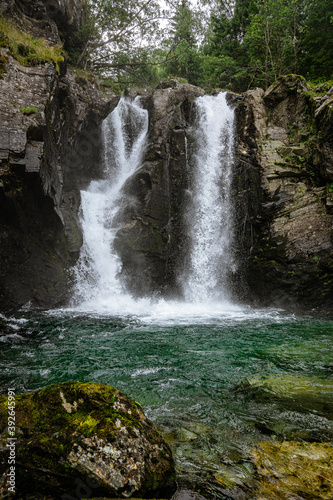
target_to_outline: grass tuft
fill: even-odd
[[[35,107],[21,107],[20,110],[21,113],[28,116],[32,114],[36,114],[38,113],[38,109]]]
[[[59,63],[64,61],[62,46],[60,45],[50,46],[44,38],[34,38],[27,32],[23,31],[16,26],[13,21],[2,17],[0,20],[0,46],[8,47],[10,49],[10,53],[22,66],[31,66],[46,62],[53,61],[56,65],[57,70],[59,73]]]

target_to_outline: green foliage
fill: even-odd
[[[266,88],[280,75],[291,73],[300,73],[307,78],[326,79],[333,76],[333,5],[331,0],[236,0],[234,10],[220,0],[220,10],[211,17],[211,32],[203,48],[204,55],[216,58],[205,64],[203,79],[208,79],[209,83],[239,91],[251,87],[260,86]]]
[[[243,40],[249,25],[250,19],[257,11],[256,3],[251,0],[237,0],[233,10],[228,3],[220,2],[220,8],[218,12],[212,15],[211,22],[211,29],[202,50],[206,57],[205,66],[205,74],[204,78],[208,76],[207,71],[211,66],[212,72],[209,81],[209,86],[228,88],[238,91],[243,91],[250,86],[251,80],[251,70],[249,63],[247,47],[244,45]]]
[[[49,46],[45,38],[33,38],[30,34],[19,29],[12,21],[5,18],[0,18],[0,45],[10,48],[10,55],[15,58],[18,62],[24,66],[34,65],[46,62],[53,61],[56,65],[56,66],[59,71],[59,63],[64,61],[62,47],[58,45],[54,46]]]
[[[19,111],[25,115],[37,114],[38,113],[38,109],[35,107],[21,107]]]
[[[117,92],[131,85],[154,87],[158,82],[171,76],[178,77],[207,89],[219,87],[240,92],[258,86],[266,88],[282,74],[297,73],[313,80],[317,84],[333,77],[333,0],[217,0],[210,2],[203,0],[195,8],[189,0],[165,0],[166,13],[158,0],[87,0],[87,14],[85,24],[67,39],[65,48],[71,63],[83,70],[89,70],[105,80],[103,86],[113,86]],[[21,64],[30,65],[53,60],[57,65],[63,60],[62,47],[50,47],[45,40],[32,38],[4,19],[0,19],[0,46],[9,47],[11,53]],[[210,23],[205,25],[206,13],[203,5],[210,6]],[[5,61],[0,60],[0,79],[5,72]],[[93,77],[83,76],[83,78],[93,81]]]
[[[80,31],[80,36],[82,40],[82,49],[79,55],[76,50],[72,55],[76,62],[84,67],[89,66],[98,71],[107,71],[116,75],[121,68],[134,66],[132,54],[137,61],[139,54],[144,54],[154,49],[156,38],[159,33],[159,26],[158,21],[160,13],[159,3],[155,0],[138,0],[134,2],[119,0],[88,0],[88,7],[89,13],[87,21]],[[149,46],[144,47],[142,43],[144,38],[149,38],[151,42]]]
[[[304,37],[302,45],[302,54],[300,64],[303,75],[309,78],[317,78],[320,76],[326,78],[332,78],[333,74],[333,4],[331,0],[303,0],[304,8],[306,11],[306,21],[304,29]]]
[[[201,18],[198,12],[195,12],[188,0],[182,0],[176,7],[175,13],[171,21],[168,36],[169,37],[165,44],[168,50],[169,61],[163,66],[168,76],[176,76],[184,79],[190,83],[196,85],[201,84],[202,61],[202,57],[198,49],[197,39],[203,29]]]

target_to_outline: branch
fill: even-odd
[[[157,62],[134,62],[112,63],[101,63],[93,64],[94,68],[96,69],[119,68],[123,68],[127,67],[129,68],[133,67],[146,66],[156,66],[168,62],[177,58],[187,52],[185,51],[170,57],[168,57],[170,52],[169,52],[164,60]]]
[[[139,17],[141,13],[149,4],[153,0],[148,0],[139,10],[139,11],[131,16],[126,24],[115,36],[118,38],[126,32],[131,24],[132,24],[134,20],[138,20],[139,21]],[[98,44],[93,46],[97,48],[113,42],[117,39],[114,37]],[[143,19],[140,24],[139,22],[138,22],[136,26],[138,26],[147,22],[151,22],[155,19],[161,19],[161,17],[156,17],[158,18],[152,18],[145,21]]]
[[[129,34],[139,27],[157,20],[162,19],[170,19],[165,17],[157,16],[159,17],[150,18],[137,23],[131,26],[131,22],[128,23],[125,28],[124,28],[106,40],[98,42],[92,43],[91,42],[91,46],[93,49],[97,49],[109,44],[116,42],[123,35],[127,33]]]

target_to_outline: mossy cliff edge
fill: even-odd
[[[105,385],[75,382],[70,382],[51,385],[41,390],[16,397],[16,491],[19,498],[35,494],[37,499],[47,495],[56,498],[82,498],[76,493],[90,490],[90,496],[119,497],[170,497],[175,488],[175,473],[171,451],[152,422],[146,418],[140,406],[132,400],[114,388]],[[8,417],[7,396],[0,396],[0,487],[2,498],[11,498],[6,481],[8,469],[7,424]]]

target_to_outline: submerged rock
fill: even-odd
[[[252,460],[256,467],[260,481],[257,493],[254,498],[258,500],[274,500],[292,498],[296,500],[309,499],[320,499],[327,500],[333,498],[333,483],[331,479],[333,474],[333,447],[327,443],[286,442],[280,443],[272,443],[264,442],[252,452]]]
[[[38,492],[58,498],[76,498],[77,490],[89,492],[89,496],[122,497],[151,497],[170,496],[175,489],[174,485],[175,471],[170,449],[152,422],[146,418],[140,406],[132,400],[114,388],[105,385],[75,382],[70,382],[52,385],[36,392],[16,396],[16,490],[20,493],[31,494]],[[8,492],[7,476],[8,468],[7,396],[1,396],[0,402],[0,483],[3,494]]]
[[[324,380],[317,377],[305,377],[289,375],[280,376],[276,375],[270,375],[265,377],[254,377],[248,380],[243,388],[246,392],[250,392],[258,399],[280,400],[285,406],[302,412],[312,410],[328,418],[332,418],[333,410],[333,380]]]
[[[291,342],[277,346],[271,347],[263,351],[262,355],[271,360],[277,365],[288,368],[292,365],[295,368],[305,371],[312,370],[314,365],[316,372],[320,371],[324,374],[333,372],[333,357],[332,346],[325,340],[325,345],[321,339],[316,339],[315,343],[312,339],[310,343]]]

